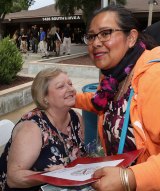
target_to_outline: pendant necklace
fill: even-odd
[[[69,160],[69,150],[67,146],[67,144],[64,139],[62,135],[62,131],[61,131],[57,128],[55,123],[54,118],[50,113],[51,112],[46,111],[46,112],[51,118],[51,120],[50,120],[53,125],[55,128],[57,132],[57,134],[61,143],[63,144],[64,150],[67,157],[66,156],[67,159],[67,163]],[[70,119],[68,123],[67,121],[67,125],[65,127],[66,129],[69,125],[70,123]],[[65,161],[66,163],[66,160]]]

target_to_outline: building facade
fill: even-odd
[[[2,24],[4,33],[4,36],[13,34],[15,30],[22,28],[22,27],[26,29],[31,28],[31,26],[36,25],[39,27],[41,26],[42,27],[46,30],[52,26],[54,25],[59,27],[62,28],[68,23],[70,23],[72,29],[79,28],[84,34],[86,28],[83,19],[82,15],[82,11],[78,11],[73,15],[68,16],[68,17],[61,15],[59,11],[55,9],[55,5],[54,4],[35,10],[26,11],[22,11],[15,13],[11,13],[5,16],[5,18]],[[127,0],[126,8],[130,9],[135,15],[140,22],[142,27],[142,30],[146,28],[147,26],[149,11],[149,0]],[[152,14],[152,23],[156,22],[160,20],[160,4],[159,0],[157,0],[158,5],[154,5],[153,7]]]

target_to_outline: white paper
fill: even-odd
[[[83,187],[79,186],[81,187],[77,186],[79,187],[68,187],[68,188],[56,186],[51,185],[47,184],[48,185],[41,186],[41,190],[44,191],[95,191],[91,186],[87,186]]]
[[[98,169],[107,166],[116,166],[124,160],[125,159],[119,159],[121,160],[117,160],[102,162],[95,163],[83,164],[77,164],[76,166],[68,168],[66,168],[49,172],[42,174],[42,175],[54,177],[61,178],[69,180],[82,181],[88,180],[88,179],[92,178],[92,174]]]

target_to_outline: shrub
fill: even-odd
[[[23,58],[17,47],[9,37],[6,37],[0,41],[0,84],[10,84],[15,78],[18,72],[22,69],[23,63]]]

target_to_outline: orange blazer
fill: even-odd
[[[160,191],[160,47],[153,48],[155,49],[145,51],[138,60],[135,66],[131,84],[134,90],[134,95],[131,102],[130,112],[130,116],[133,128],[136,144],[137,149],[144,148],[144,152],[140,156],[137,161],[136,165],[130,167],[133,171],[135,175],[137,186],[137,191],[154,191],[152,190]],[[104,144],[103,133],[103,126],[104,112],[99,112],[92,106],[91,99],[94,93],[87,92],[85,93],[78,93],[76,97],[76,103],[75,107],[89,111],[96,112],[98,116],[98,131],[101,142],[105,152],[108,146]],[[101,75],[101,80],[103,77]]]

